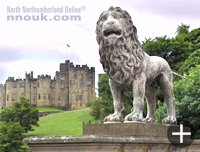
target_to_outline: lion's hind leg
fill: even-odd
[[[145,93],[147,104],[147,115],[145,119],[144,120],[145,122],[152,123],[154,119],[154,115],[156,107],[156,91],[157,87],[155,87],[149,84],[149,85],[146,86],[146,93]]]
[[[167,107],[167,117],[162,120],[162,123],[165,124],[175,124],[177,123],[176,119],[175,110],[175,105],[174,100],[173,87],[172,76],[168,74],[162,73],[159,77],[159,82],[161,90],[165,98]]]

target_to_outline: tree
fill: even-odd
[[[190,55],[181,66],[179,69],[179,72],[183,74],[183,73],[188,74],[189,70],[192,68],[197,67],[195,66],[200,65],[200,49],[197,50],[190,54]]]
[[[189,30],[190,26],[182,23],[180,26],[179,25],[176,31],[176,34],[179,35],[184,34],[188,34],[189,32]]]
[[[91,104],[91,108],[92,110],[90,114],[91,115],[97,120],[99,120],[101,117],[101,108],[102,110],[101,105],[102,101],[101,97],[94,99]]]
[[[192,52],[200,48],[200,28],[199,30],[197,29],[190,32],[189,31],[189,26],[184,24],[180,25],[182,26],[178,26],[177,30],[177,34],[175,38],[169,38],[165,35],[166,36],[157,37],[153,39],[146,39],[143,43],[144,50],[150,55],[154,55],[159,56],[167,60],[172,70],[177,71],[179,70],[179,68],[189,56]]]
[[[183,39],[179,39],[169,38],[166,36],[162,36],[164,37],[157,37],[154,39],[146,39],[143,43],[144,50],[150,55],[153,56],[159,56],[167,60],[167,61],[172,69],[172,70],[177,71],[178,71],[180,65],[186,60],[189,55],[191,51],[190,47],[190,43],[188,42],[183,41]]]
[[[38,125],[37,123],[39,119],[39,113],[37,109],[32,106],[26,98],[22,97],[19,102],[16,102],[13,107],[9,108],[5,108],[0,115],[0,121],[11,122],[19,122],[19,124],[23,127],[24,127],[25,132],[31,131],[33,130],[33,126],[37,126]]]
[[[185,36],[184,40],[190,43],[191,43],[191,49],[194,51],[198,49],[200,49],[200,28],[198,28],[193,30]]]
[[[9,122],[0,122],[0,152],[29,152],[29,150],[28,146],[23,143],[23,141],[22,141],[25,136],[24,134],[25,132],[23,128],[19,123]]]
[[[192,132],[192,136],[195,138],[200,138],[200,93],[200,80],[199,76],[200,70],[200,65],[199,65],[194,68],[190,70],[188,75],[187,75],[185,79],[182,79],[176,82],[175,83],[175,92],[177,108],[177,116],[178,122],[185,125],[186,126],[190,127]]]
[[[98,118],[103,119],[104,119],[104,117],[111,113],[113,113],[114,110],[113,105],[113,99],[111,93],[111,91],[109,85],[109,80],[107,74],[103,74],[99,76],[98,88],[99,96],[102,100],[101,103],[100,107],[101,105],[101,116]]]

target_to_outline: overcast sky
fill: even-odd
[[[137,27],[139,40],[142,41],[146,38],[153,38],[166,35],[170,37],[174,37],[178,25],[185,24],[190,25],[190,30],[200,27],[200,1],[198,0],[146,0],[87,0],[17,0],[0,0],[0,83],[4,83],[8,76],[13,76],[16,78],[24,78],[25,72],[34,71],[34,77],[40,74],[47,74],[54,77],[55,71],[59,70],[59,64],[68,59],[77,64],[87,64],[89,67],[94,66],[96,69],[96,75],[103,72],[101,65],[99,61],[98,47],[95,34],[96,22],[101,12],[108,9],[111,6],[119,6],[129,12],[132,17],[133,23]],[[55,21],[56,20],[46,21],[42,20],[34,21],[29,18],[31,16],[41,15],[41,13],[27,13],[23,12],[23,7],[29,8],[33,7],[38,8],[68,8],[80,8],[80,12],[65,12],[53,13],[46,13],[47,17],[52,19],[53,16],[57,15],[61,18],[65,15],[65,20]],[[17,16],[15,15],[28,16],[22,21],[8,20],[8,15]],[[66,17],[69,17],[73,15],[78,15],[80,16],[79,20],[67,20]],[[17,8],[19,9],[12,9],[16,12],[9,12],[11,8]],[[70,47],[66,47],[68,43]]]

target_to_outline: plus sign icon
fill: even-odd
[[[175,146],[182,146],[180,147],[189,146],[191,144],[192,144],[193,141],[191,137],[191,132],[190,128],[182,126],[184,125],[182,124],[178,125],[180,126],[175,126],[173,125],[169,126],[167,134],[168,136],[168,138],[171,144]]]
[[[183,143],[183,136],[185,135],[189,136],[187,135],[191,136],[191,132],[183,132],[183,124],[180,124],[180,132],[172,132],[172,135],[176,135],[180,136],[180,143]]]

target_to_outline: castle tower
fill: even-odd
[[[6,107],[10,107],[11,106],[16,102],[18,93],[18,89],[19,87],[17,82],[19,82],[15,80],[14,77],[9,77],[6,81],[6,98],[5,96],[6,100]]]
[[[71,106],[72,109],[82,108],[83,107],[87,107],[91,101],[95,96],[95,71],[94,67],[89,68],[87,65],[83,65],[82,68],[80,65],[76,65],[75,68],[72,64],[69,68],[69,102]]]
[[[40,75],[39,77],[38,75],[37,85],[38,83],[37,90],[37,106],[51,106],[51,86],[50,88],[51,84],[51,76],[47,75],[43,76],[45,75]]]

